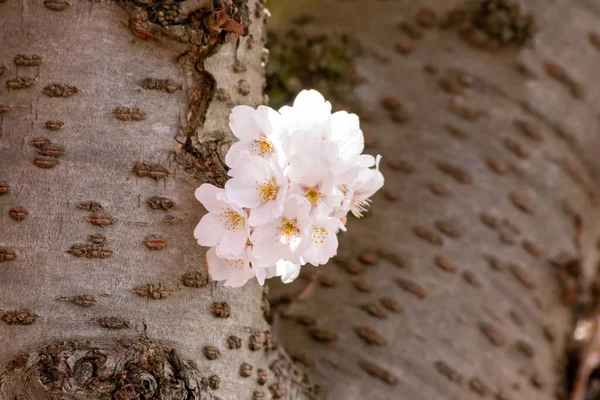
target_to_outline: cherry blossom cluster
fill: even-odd
[[[200,186],[195,193],[208,212],[196,227],[194,235],[200,245],[209,247],[206,258],[209,273],[213,280],[224,281],[225,286],[239,287],[255,276],[262,286],[266,278],[280,276],[283,283],[291,282],[298,276],[301,266],[308,263],[314,266],[323,265],[336,254],[338,246],[337,232],[345,229],[346,216],[350,212],[359,219],[367,209],[372,195],[383,186],[384,178],[379,169],[380,156],[361,155],[364,148],[364,139],[357,116],[343,111],[331,113],[331,104],[316,90],[304,91],[297,96],[292,106],[286,106],[277,111],[265,106],[254,109],[248,106],[236,106],[230,114],[230,128],[239,141],[232,145],[225,157],[230,177],[223,190],[207,183]]]

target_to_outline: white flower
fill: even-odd
[[[227,196],[225,190],[221,189],[209,184],[203,184],[196,190],[195,195],[198,200],[204,205],[208,212],[201,220],[194,230],[194,236],[200,245],[207,246],[216,246],[216,252],[219,257],[235,259],[240,256],[244,251],[249,234],[249,227],[246,212],[241,208],[235,205]]]
[[[359,125],[359,116],[342,111],[331,114],[331,104],[324,99],[318,92],[311,90],[301,92],[295,99],[293,107],[286,106],[280,109],[283,119],[282,123],[289,133],[288,158],[295,154],[310,151],[310,147],[314,146],[317,140],[316,146],[326,146],[331,143],[335,144],[337,149],[335,156],[338,162],[345,162],[349,168],[356,163],[356,159],[364,149],[364,137]]]
[[[285,284],[299,277],[301,266],[309,263],[315,266],[326,264],[337,253],[338,245],[337,233],[341,230],[346,231],[345,222],[349,211],[359,218],[367,209],[372,195],[384,185],[384,178],[379,169],[381,156],[363,155],[364,139],[357,115],[342,111],[331,114],[331,106],[317,90],[300,91],[291,107],[282,107],[278,112],[262,105],[256,109],[246,106],[235,107],[230,114],[230,127],[239,141],[232,146],[226,156],[230,179],[223,190],[206,184],[197,189],[196,195],[208,211],[193,232],[199,244],[211,247],[207,253],[207,268],[213,280],[224,281],[225,286],[240,287],[254,277],[262,285],[266,279],[279,276]]]
[[[234,259],[226,259],[218,256],[214,247],[211,247],[207,252],[206,256],[208,271],[212,279],[216,281],[225,281],[224,286],[235,287],[240,287],[256,275],[250,264],[250,259],[248,253],[243,253],[240,258]]]
[[[288,106],[282,107],[279,111],[282,116],[282,123],[290,132],[300,130],[300,131],[309,132],[316,137],[326,137],[331,109],[331,105],[320,93],[315,90],[304,90],[299,93],[295,99],[292,107]]]
[[[232,131],[239,140],[231,146],[226,156],[226,164],[231,168],[235,167],[239,155],[247,151],[252,155],[258,155],[268,160],[275,159],[282,167],[286,160],[284,148],[284,144],[287,140],[287,136],[281,125],[281,116],[277,111],[265,106],[259,106],[256,110],[248,106],[239,106],[234,107],[230,115],[230,127]]]
[[[269,161],[259,156],[252,156],[247,152],[238,155],[236,167],[230,170],[229,174],[232,178],[225,184],[225,189],[229,198],[240,207],[251,209],[249,219],[250,226],[256,226],[270,221],[280,216],[283,209],[283,203],[286,198],[288,190],[288,180],[281,169],[275,161]]]
[[[264,268],[274,265],[280,260],[298,263],[302,254],[310,244],[310,237],[312,220],[309,215],[311,205],[305,198],[295,195],[291,195],[285,200],[283,211],[281,216],[275,220],[255,228],[251,237],[253,244],[253,258],[256,266]]]
[[[328,214],[341,203],[343,197],[336,188],[335,183],[335,175],[333,171],[335,163],[336,153],[336,148],[331,142],[327,142],[330,146],[315,147],[311,152],[300,152],[296,154],[290,159],[290,163],[286,171],[290,180],[290,192],[304,197],[311,203],[312,209],[311,216],[317,213],[324,214]]]
[[[379,169],[381,157],[379,154],[375,160],[375,168],[360,167],[357,173],[357,178],[351,184],[342,186],[340,189],[344,194],[344,201],[342,202],[341,213],[346,214],[349,209],[356,218],[361,218],[368,208],[371,201],[370,197],[374,195],[384,184],[384,178]],[[342,218],[338,209],[336,216]],[[369,165],[369,161],[364,165]]]
[[[311,238],[312,242],[310,246],[302,255],[302,259],[303,263],[307,262],[315,266],[326,264],[330,258],[337,254],[338,243],[337,234],[340,229],[345,231],[346,229],[340,218],[328,217],[313,223]]]
[[[338,146],[339,157],[346,162],[356,163],[357,158],[362,152],[364,148],[364,136],[362,131],[359,126],[359,119],[357,115],[348,113],[344,111],[335,112],[331,117],[331,130],[329,139]]]
[[[211,247],[206,254],[207,269],[212,280],[217,281],[225,281],[223,286],[230,287],[241,287],[249,280],[255,277],[261,286],[264,285],[265,280],[277,276],[288,276],[292,273],[278,264],[269,268],[257,268],[253,266],[252,252],[253,244],[248,240],[244,251],[240,257],[233,259],[226,259],[218,256],[216,252],[215,247]]]

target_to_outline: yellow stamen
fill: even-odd
[[[323,244],[328,234],[327,230],[323,227],[316,226],[314,227],[313,228],[313,233],[312,237],[315,244]]]
[[[263,157],[268,154],[272,153],[274,150],[274,145],[272,141],[266,137],[262,136],[253,141],[254,148],[257,154]]]
[[[272,200],[276,197],[279,191],[279,187],[276,182],[274,178],[265,181],[257,186],[257,190],[260,197],[262,203]]]
[[[279,235],[282,241],[289,245],[291,244],[294,239],[298,236],[300,231],[296,220],[288,219],[283,218],[282,223],[278,230]]]
[[[244,217],[230,208],[224,208],[220,214],[220,222],[224,224],[228,231],[237,230],[245,225],[245,217]]]
[[[360,200],[353,199],[351,203],[351,211],[354,216],[359,219],[363,217],[363,213],[367,212],[371,201],[370,199]]]
[[[322,195],[319,191],[317,186],[315,186],[305,191],[305,196],[309,202],[316,206],[321,200],[323,196]]]

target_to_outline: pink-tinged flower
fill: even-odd
[[[253,247],[252,243],[248,240],[244,251],[240,257],[233,259],[226,259],[218,256],[214,246],[208,250],[206,255],[207,269],[212,280],[217,281],[225,281],[223,286],[230,287],[241,287],[249,280],[255,277],[261,286],[264,285],[265,280],[277,276],[282,276],[282,280],[297,277],[300,266],[297,266],[298,272],[285,267],[288,265],[279,263],[268,268],[257,268],[253,266],[253,260],[252,251]]]
[[[230,128],[239,141],[232,146],[226,156],[230,179],[223,190],[210,185],[202,185],[195,194],[208,211],[194,231],[199,244],[211,247],[207,254],[207,267],[213,279],[223,281],[225,286],[240,287],[254,276],[262,286],[266,279],[277,276],[286,284],[298,277],[302,265],[309,263],[315,266],[326,264],[337,253],[338,243],[337,233],[343,229],[349,211],[359,218],[368,208],[371,196],[384,185],[384,178],[379,170],[380,156],[363,155],[364,139],[357,115],[342,111],[331,114],[331,104],[316,90],[307,90],[299,93],[291,107],[283,107],[278,112],[264,106],[254,109],[247,106],[234,107],[230,116]]]
[[[287,138],[286,132],[282,129],[281,122],[281,116],[277,111],[265,106],[260,106],[256,109],[246,106],[236,106],[232,111],[230,115],[230,128],[239,141],[233,144],[226,155],[226,164],[231,168],[235,167],[238,157],[245,152],[270,160],[274,159],[281,167],[286,163],[286,157],[284,149]]]
[[[300,152],[296,154],[290,159],[290,163],[286,171],[290,181],[290,193],[296,194],[305,197],[311,204],[311,215],[322,214],[329,214],[336,207],[340,205],[343,197],[336,188],[335,183],[335,175],[331,167],[336,155],[329,152],[335,152],[335,146],[322,146],[310,152]]]
[[[288,180],[279,166],[274,161],[270,162],[259,156],[252,156],[246,152],[238,157],[236,167],[230,170],[229,174],[232,178],[226,183],[225,188],[228,197],[239,207],[250,209],[249,226],[255,226],[268,222],[280,216],[283,209],[283,204],[288,192]]]
[[[302,259],[303,263],[309,263],[315,266],[326,264],[330,258],[337,254],[338,244],[337,234],[339,230],[347,230],[339,218],[332,217],[328,217],[313,223],[311,235],[311,245],[302,255]]]
[[[240,258],[234,259],[226,259],[218,256],[214,247],[211,247],[207,252],[206,256],[208,271],[212,279],[216,281],[225,281],[223,286],[234,287],[240,287],[256,275],[250,264],[250,260],[248,252],[243,252]]]
[[[200,245],[209,247],[216,246],[216,253],[219,257],[235,259],[243,254],[249,235],[250,229],[248,224],[246,211],[236,205],[229,199],[224,190],[209,184],[204,184],[195,191],[196,198],[201,202],[208,212],[201,220],[194,230],[194,236]]]
[[[268,223],[255,227],[252,236],[254,265],[261,268],[267,268],[273,266],[280,260],[298,263],[302,254],[310,245],[310,237],[312,221],[309,215],[311,206],[308,200],[303,197],[295,195],[291,195],[285,200],[282,214],[280,217]]]

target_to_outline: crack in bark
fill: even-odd
[[[216,140],[209,140],[211,133],[199,134],[205,123],[207,113],[215,95],[217,84],[215,77],[204,67],[204,61],[217,52],[223,43],[248,34],[250,22],[247,0],[224,0],[220,1],[200,0],[187,0],[178,5],[171,5],[161,2],[134,2],[130,0],[119,0],[119,4],[131,14],[129,25],[133,34],[142,40],[155,40],[159,37],[191,45],[188,49],[177,57],[177,61],[187,74],[193,77],[194,83],[187,90],[187,112],[184,126],[180,128],[181,147],[174,152],[174,161],[202,181],[207,181],[223,186],[227,178],[227,169],[224,161],[227,150],[232,141],[224,134],[219,134]]]

